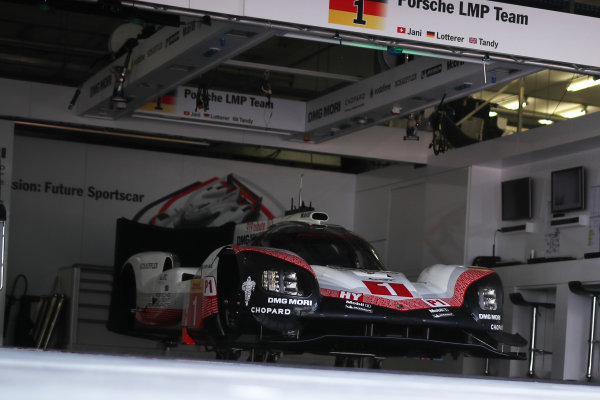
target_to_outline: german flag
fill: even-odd
[[[328,22],[330,23],[382,30],[385,28],[385,19],[387,12],[387,0],[330,0],[329,7],[329,17]]]
[[[177,102],[177,97],[173,94],[168,94],[160,97],[140,107],[143,110],[171,114],[175,113]]]

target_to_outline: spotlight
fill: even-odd
[[[133,48],[130,48],[128,52],[123,66],[118,74],[117,84],[113,92],[113,95],[111,99],[115,106],[119,110],[124,110],[127,106],[127,99],[124,92],[124,84],[129,68]]]
[[[263,80],[261,81],[260,90],[263,95],[267,96],[268,104],[272,103],[271,102],[270,100],[272,93],[272,89],[271,85],[269,81],[270,73],[269,71],[265,71],[264,74]]]
[[[203,109],[206,111],[210,110],[209,109],[210,95],[209,96],[208,90],[206,86],[198,86],[198,88],[196,94],[196,108],[195,110],[197,113],[198,109]]]

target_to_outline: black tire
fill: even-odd
[[[133,331],[135,323],[136,295],[136,285],[135,274],[131,265],[127,264],[123,269],[120,276],[119,283],[119,312],[121,323],[124,329]]]

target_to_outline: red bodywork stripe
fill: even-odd
[[[461,274],[456,281],[453,297],[440,299],[445,302],[451,307],[461,307],[464,302],[464,297],[467,290],[471,284],[491,274],[495,271],[480,269],[469,269]],[[435,308],[420,298],[416,298],[401,300],[393,300],[370,294],[361,294],[360,302],[401,311],[410,311],[414,310]],[[319,291],[323,297],[341,298],[340,294],[342,291],[323,288]]]
[[[232,248],[237,255],[242,252],[249,251],[264,254],[289,262],[298,266],[310,272],[314,276],[316,276],[313,269],[310,266],[305,260],[295,255],[286,252],[268,249],[260,247],[247,246],[243,246],[231,245]]]

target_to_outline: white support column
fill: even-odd
[[[7,217],[4,228],[4,242],[0,237],[0,249],[3,253],[3,263],[0,267],[0,346],[3,345],[4,320],[5,308],[5,299],[8,292],[7,266],[8,252],[7,252],[10,215],[10,201],[12,173],[13,146],[14,138],[14,124],[12,121],[0,120],[0,199],[7,211]]]

